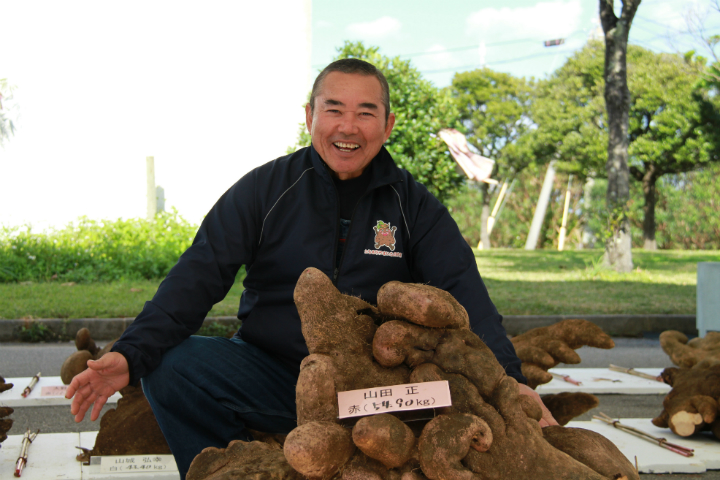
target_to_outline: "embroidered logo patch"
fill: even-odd
[[[391,227],[389,223],[386,223],[379,219],[376,226],[372,227],[375,232],[374,247],[376,249],[385,246],[391,251],[395,251],[395,232],[398,227]]]
[[[397,227],[385,222],[381,220],[377,220],[377,225],[373,227],[375,233],[374,242],[374,246],[375,250],[365,249],[363,253],[373,255],[388,256],[400,258],[402,257],[402,252],[395,252],[395,245],[396,243],[395,234]],[[378,250],[382,247],[386,247],[391,251]]]

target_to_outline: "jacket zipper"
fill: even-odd
[[[350,221],[351,222],[348,231],[346,239],[345,246],[342,253],[340,261],[336,267],[335,266],[333,282],[336,286],[339,273],[339,269],[342,264],[348,249],[348,242],[350,238],[354,222],[353,221],[355,213],[359,204],[368,193],[375,189],[370,189],[363,194],[358,200],[355,206],[354,206]],[[338,205],[338,222],[337,220],[338,227],[336,228],[339,232],[340,217],[339,212],[339,202]],[[337,258],[336,257],[337,252],[335,250],[333,258]],[[337,244],[339,239],[336,238],[336,250],[337,248]],[[337,195],[337,188],[336,193]]]

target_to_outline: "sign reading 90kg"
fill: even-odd
[[[378,387],[366,389],[338,392],[339,419],[402,411],[444,407],[452,405],[450,396],[449,385],[447,381],[428,382]]]

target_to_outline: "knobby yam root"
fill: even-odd
[[[468,315],[465,309],[450,293],[428,285],[414,284],[406,284],[401,282],[393,281],[382,286],[377,294],[378,308],[385,315],[406,320],[418,325],[441,328],[470,328]]]
[[[539,385],[549,383],[552,379],[552,375],[547,371],[560,363],[573,364],[580,363],[580,357],[574,350],[583,346],[591,346],[596,348],[609,349],[614,347],[614,341],[596,325],[586,320],[576,319],[569,319],[544,327],[538,327],[511,339],[516,351],[517,355],[522,362],[522,372],[528,380],[528,386],[534,389]]]
[[[100,423],[100,430],[97,435],[94,447],[90,453],[91,456],[116,455],[165,454],[170,454],[171,452],[148,402],[141,388],[128,386],[121,390],[122,398],[118,401],[116,409],[108,410],[102,417]]]
[[[310,422],[299,426],[289,433],[284,444],[284,451],[287,461],[295,470],[312,479],[316,478],[323,479],[332,477],[352,456],[355,450],[350,431],[334,422]]]
[[[557,422],[561,425],[565,425],[575,418],[598,406],[600,400],[594,395],[582,392],[563,392],[558,394],[551,394],[540,396],[543,402]]]
[[[408,462],[412,456],[416,440],[412,430],[404,423],[393,415],[382,414],[362,418],[354,426],[352,432],[352,440],[359,449],[369,457],[379,461],[388,469],[402,466]]]
[[[11,428],[13,424],[13,419],[6,418],[15,411],[10,407],[0,406],[0,443],[7,439],[7,433]],[[1,393],[10,389],[15,385],[11,383],[6,383],[5,379],[0,375],[0,393]]]
[[[689,436],[701,430],[710,430],[716,438],[720,439],[720,363],[707,368],[700,368],[696,365],[692,368],[666,368],[661,375],[665,382],[671,385],[672,389],[665,398],[663,402],[663,412],[651,421],[657,426],[663,428],[669,428],[679,436]]]
[[[449,480],[461,480],[473,478],[473,474],[464,467],[461,462],[468,454],[471,449],[481,452],[487,452],[491,447],[493,440],[493,433],[485,421],[471,414],[452,414],[438,416],[428,423],[420,436],[418,446],[420,463],[424,473],[431,478],[441,478]]]
[[[623,479],[627,480],[639,477],[634,467],[619,450],[615,445],[602,435],[592,431],[578,428],[567,428],[559,426],[543,427],[543,435],[546,441],[556,448],[608,478]]]
[[[1,376],[0,377],[0,393],[9,390],[15,385],[11,383],[6,383],[5,379]]]
[[[7,407],[0,407],[0,443],[7,439],[7,433],[11,428],[13,424],[13,419],[6,418],[14,412],[13,408]]]
[[[66,359],[61,367],[61,379],[64,385],[68,385],[76,375],[87,369],[87,362],[90,360],[96,360],[100,358],[111,349],[115,341],[109,343],[101,349],[96,344],[92,338],[90,332],[87,328],[82,328],[76,333],[75,344],[78,351],[73,353]]]
[[[284,456],[282,449],[259,441],[247,442],[236,440],[230,443],[227,448],[223,449],[211,447],[204,449],[192,462],[186,476],[186,480],[227,480],[236,479],[259,480],[303,480],[302,476],[290,467]]]
[[[506,376],[488,401],[496,408],[485,419],[494,434],[491,448],[486,452],[481,452],[471,449],[462,463],[475,475],[465,478],[482,479],[530,478],[539,479],[575,479],[586,480],[619,478],[625,469],[632,470],[632,466],[620,452],[608,452],[603,445],[598,445],[599,451],[587,451],[587,456],[594,458],[609,455],[626,467],[608,475],[597,471],[591,466],[598,462],[581,462],[554,447],[543,438],[543,434],[538,422],[530,419],[526,416],[518,402],[517,381]],[[635,475],[627,478],[640,479]]]
[[[689,341],[686,335],[678,331],[668,330],[660,334],[660,341],[661,347],[675,365],[684,368],[690,368],[697,367],[702,368],[709,367],[713,365],[720,364],[720,332],[708,332],[704,338],[697,337]]]

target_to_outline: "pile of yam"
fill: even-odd
[[[611,442],[593,431],[559,426],[540,428],[541,412],[539,404],[525,395],[520,395],[517,381],[507,375],[489,348],[470,330],[467,312],[450,294],[430,286],[390,282],[379,289],[377,308],[356,297],[341,294],[323,272],[310,268],[302,273],[295,290],[295,299],[310,354],[302,363],[296,391],[298,426],[286,437],[282,450],[253,442],[233,441],[226,449],[207,448],[194,459],[187,476],[188,480],[232,478],[407,480],[476,480],[513,478],[598,480],[605,479],[640,479],[633,466]],[[394,412],[364,417],[352,424],[349,419],[339,420],[337,392],[440,380],[448,381],[453,406],[427,411],[429,419],[411,421]],[[533,354],[536,366],[545,372],[558,361],[572,360],[578,344],[594,344],[596,335],[566,328],[564,332],[546,331],[545,337],[562,335],[561,344],[551,342],[545,349],[531,335],[517,341]],[[261,454],[266,467],[259,470],[254,459]],[[551,361],[537,351],[537,347],[549,354]]]
[[[689,341],[686,335],[677,331],[665,331],[660,336],[660,345],[677,367],[666,368],[661,375],[663,381],[673,387],[663,401],[663,411],[652,422],[657,426],[670,429],[678,435],[686,437],[708,429],[716,438],[720,439],[720,332],[708,332],[704,338],[697,337]]]

